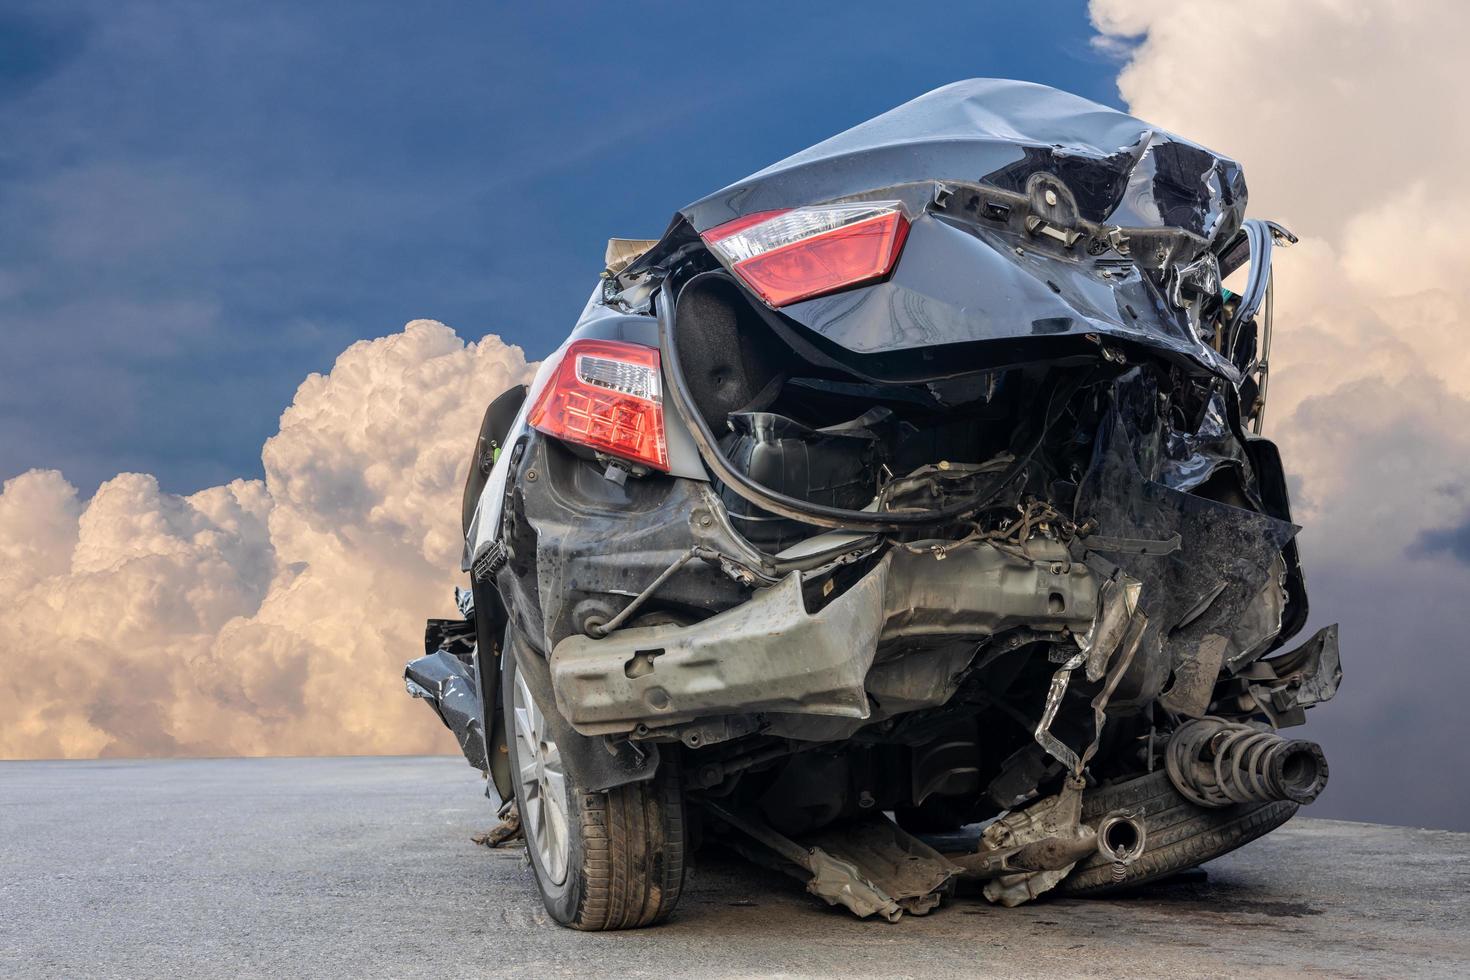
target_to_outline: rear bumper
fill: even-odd
[[[549,659],[557,707],[580,733],[603,734],[674,725],[703,717],[761,712],[866,720],[871,716],[870,679],[888,673],[886,656],[893,647],[911,651],[983,637],[1018,625],[1049,632],[1086,632],[1096,617],[1100,582],[1093,570],[1070,560],[1061,545],[1036,540],[1030,561],[982,542],[949,552],[943,559],[898,548],[889,551],[862,578],[823,607],[809,612],[797,572],[732,608],[689,626],[669,625],[623,629],[599,640],[575,634],[556,644]],[[921,688],[923,701],[940,705],[952,693],[951,676],[968,665],[968,658],[940,657],[926,663],[950,676],[926,678],[901,670],[905,692],[889,691],[884,700],[903,701],[906,711],[923,705],[907,694]]]

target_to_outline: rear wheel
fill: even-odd
[[[1086,895],[1102,894],[1150,882],[1214,859],[1256,839],[1285,823],[1299,807],[1291,802],[1235,805],[1216,809],[1201,807],[1180,796],[1163,770],[1137,778],[1092,789],[1083,796],[1083,821],[1093,823],[1114,810],[1126,810],[1141,818],[1146,828],[1145,854],[1124,869],[1121,879],[1114,878],[1114,865],[1097,854],[1079,863],[1057,888],[1059,894]]]
[[[557,746],[544,711],[556,708],[539,704],[517,668],[514,656],[507,656],[504,704],[511,764],[524,835],[537,884],[548,912],[560,923],[581,930],[597,931],[643,927],[661,922],[671,914],[682,892],[685,867],[685,815],[676,766],[671,756],[665,756],[654,779],[601,792],[583,791],[573,767]]]

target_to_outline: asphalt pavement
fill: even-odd
[[[476,773],[456,758],[0,762],[0,975],[9,977],[424,976],[618,977],[897,976],[1470,976],[1470,834],[1301,819],[1188,877],[1111,900],[1052,900],[1007,910],[967,898],[895,924],[860,920],[816,902],[796,881],[725,856],[701,854],[675,919],[661,928],[617,934],[580,934],[557,927],[542,910],[521,848],[491,851],[469,840],[495,822]]]

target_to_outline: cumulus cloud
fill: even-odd
[[[85,503],[57,471],[31,471],[4,483],[0,504],[0,758],[172,755],[344,754],[443,751],[447,738],[433,715],[404,696],[400,666],[420,648],[425,615],[450,614],[459,558],[458,498],[474,433],[487,400],[530,375],[522,352],[492,336],[466,346],[443,324],[419,319],[392,336],[353,344],[328,373],[307,378],[263,451],[265,480],[238,480],[185,496],[164,493],[149,474],[123,474],[105,483]]]
[[[1238,159],[1246,171],[1252,214],[1280,219],[1302,237],[1301,245],[1277,256],[1276,328],[1267,434],[1280,442],[1289,467],[1316,621],[1342,620],[1346,677],[1339,701],[1313,713],[1311,727],[1335,752],[1334,781],[1317,812],[1398,821],[1418,819],[1468,829],[1464,790],[1443,775],[1443,766],[1464,764],[1459,735],[1470,669],[1461,653],[1462,613],[1470,582],[1464,531],[1470,519],[1470,255],[1460,242],[1470,215],[1470,192],[1460,165],[1470,148],[1470,116],[1458,110],[1470,95],[1470,79],[1458,68],[1460,41],[1470,29],[1470,7],[1448,0],[1406,4],[1352,0],[1247,0],[1226,6],[1203,0],[1092,0],[1091,13],[1105,49],[1126,59],[1117,86],[1133,113]]]

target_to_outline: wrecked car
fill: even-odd
[[[543,902],[557,922],[587,930],[657,924],[675,909],[695,842],[715,840],[788,871],[824,901],[888,920],[929,911],[967,880],[999,905],[1131,887],[1205,862],[1276,828],[1323,791],[1329,769],[1319,745],[1280,734],[1334,694],[1341,676],[1335,626],[1284,653],[1309,612],[1280,454],[1262,432],[1269,372],[1272,250],[1295,240],[1281,225],[1246,217],[1245,177],[1236,162],[1123,113],[1032,83],[970,79],[931,92],[682,208],[658,241],[615,240],[580,321],[528,386],[506,392],[487,408],[465,488],[462,619],[430,621],[425,656],[407,666],[409,692],[429,700],[504,805],[502,837],[520,825]],[[958,848],[950,831],[985,824]]]

